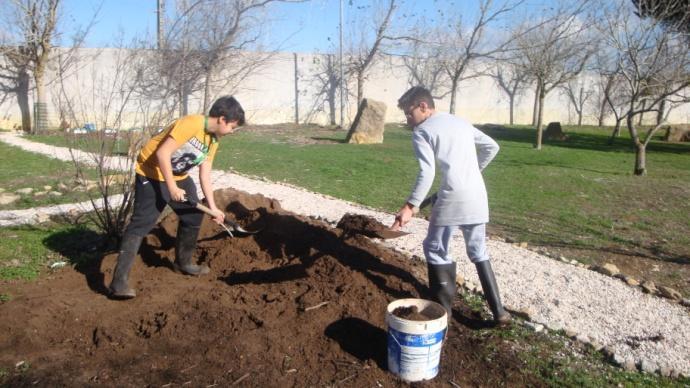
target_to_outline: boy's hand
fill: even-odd
[[[211,209],[214,213],[215,214],[212,219],[215,222],[218,224],[223,224],[225,220],[225,216],[224,212],[219,209],[215,207],[211,208]]]
[[[180,188],[175,185],[174,187],[170,187],[168,188],[170,192],[171,199],[174,201],[181,202],[186,201],[186,191]]]
[[[400,229],[401,227],[406,225],[411,219],[414,213],[414,207],[407,202],[399,211],[396,215],[395,220],[391,227],[391,230],[396,231]]]

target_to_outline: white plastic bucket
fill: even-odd
[[[447,327],[447,315],[445,309],[438,303],[422,299],[401,299],[390,303],[387,307],[386,320],[388,328],[388,370],[403,379],[411,382],[431,379],[438,375],[442,345]],[[429,316],[430,320],[418,321],[405,319],[392,314],[397,308],[415,306],[424,316]]]

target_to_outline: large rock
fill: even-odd
[[[665,141],[674,142],[690,142],[690,125],[686,124],[678,124],[676,125],[670,125],[663,128],[667,130],[664,138]]]
[[[378,144],[383,142],[386,107],[384,103],[365,98],[361,103],[354,121],[348,133],[346,140],[348,143],[361,144]]]
[[[548,140],[557,140],[562,141],[567,140],[567,135],[565,135],[562,129],[560,122],[550,122],[544,132],[544,138]]]

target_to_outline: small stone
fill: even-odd
[[[679,292],[672,288],[664,286],[660,286],[658,289],[661,295],[666,298],[674,300],[678,300],[682,299],[682,295]]]
[[[613,276],[620,273],[620,271],[614,264],[608,263],[606,263],[602,266],[596,266],[595,265],[594,270],[605,275],[609,276]]]
[[[569,261],[566,257],[561,255],[560,257],[559,255],[559,260],[563,262],[568,263]]]
[[[65,184],[61,182],[57,184],[57,189],[61,191],[68,191],[69,189],[69,187]]]
[[[461,287],[465,284],[465,280],[463,276],[461,274],[457,274],[456,277],[456,284],[460,287]]]
[[[49,221],[50,220],[50,216],[48,214],[41,212],[37,212],[34,216],[36,222],[40,223],[44,223]]]
[[[520,248],[526,248],[528,247],[528,243],[526,242],[520,242],[519,245]]]
[[[658,369],[661,376],[668,377],[669,377],[672,375],[673,371],[673,369],[667,366],[665,366]]]
[[[576,338],[578,334],[575,330],[567,328],[565,330],[564,328],[564,333],[567,337],[572,338]]]
[[[616,365],[621,366],[623,366],[624,365],[626,361],[625,357],[617,353],[613,353],[611,357],[612,362]],[[612,348],[611,351],[613,351]]]
[[[640,364],[640,369],[642,372],[649,373],[655,373],[658,369],[658,368],[657,364],[651,361],[647,360],[642,360]]]
[[[570,259],[570,264],[575,265],[579,264],[580,263],[576,260],[572,259],[571,261]]]
[[[37,191],[33,193],[34,198],[35,197],[38,197],[43,196],[47,194],[47,192],[43,191]]]
[[[655,285],[652,281],[644,281],[641,285],[642,289],[645,293],[654,294],[657,292],[657,289]]]
[[[23,194],[27,195],[32,193],[33,192],[33,188],[23,188],[15,191],[17,192],[15,193],[19,194]]]
[[[3,193],[1,194],[0,195],[0,205],[5,205],[10,204],[22,198],[18,195],[11,193]]]
[[[601,351],[604,347],[603,345],[595,340],[592,340],[590,344],[591,347],[596,351]]]
[[[579,342],[580,342],[586,345],[590,344],[590,340],[589,337],[583,334],[579,334],[581,335],[577,335],[575,339]]]
[[[48,185],[44,185],[46,186],[43,186],[43,190],[46,191],[50,191],[52,190],[52,186]]]
[[[555,322],[552,322],[545,326],[549,327],[547,328],[553,331],[559,331],[563,330],[563,326],[559,323]]]
[[[635,362],[632,358],[627,358],[622,365],[623,369],[627,371],[637,371],[637,366]]]
[[[20,261],[18,259],[12,259],[10,262],[10,266],[15,267],[21,266],[19,265],[21,264]]]
[[[54,197],[59,197],[63,195],[63,194],[57,191],[52,191],[48,193],[49,196]]]
[[[538,333],[544,330],[544,326],[540,324],[528,321],[525,321],[524,324],[526,327]]]
[[[639,286],[639,281],[632,277],[628,276],[627,275],[624,279],[625,282],[630,286],[636,287],[634,286]]]
[[[530,321],[536,315],[534,311],[534,310],[529,307],[525,307],[514,311],[511,311],[512,314],[518,317],[527,321]]]

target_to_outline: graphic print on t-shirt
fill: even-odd
[[[183,175],[193,167],[202,163],[205,159],[209,151],[209,147],[200,141],[195,137],[193,137],[185,143],[179,148],[172,153],[171,160],[173,175]]]

